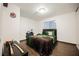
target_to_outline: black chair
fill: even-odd
[[[26,33],[26,38],[30,37],[28,36],[33,36],[35,34],[32,32],[27,33],[29,32]]]
[[[26,39],[27,43],[25,43],[29,45],[31,41],[30,40],[30,36],[33,36],[35,34],[32,32],[27,32],[26,35]]]

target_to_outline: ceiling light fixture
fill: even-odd
[[[47,13],[48,9],[44,7],[39,7],[38,9],[37,7],[37,12],[41,14],[43,14]]]

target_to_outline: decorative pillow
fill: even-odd
[[[51,35],[52,37],[52,32],[50,31],[48,31],[48,35]]]

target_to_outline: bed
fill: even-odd
[[[57,41],[57,36],[56,31],[57,33],[56,29],[43,29],[43,30],[42,34],[32,35],[27,37],[27,45],[28,45],[34,49],[41,55],[50,55],[53,49],[54,48]]]

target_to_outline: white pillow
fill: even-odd
[[[50,31],[49,30],[48,35],[52,35],[52,32]]]

